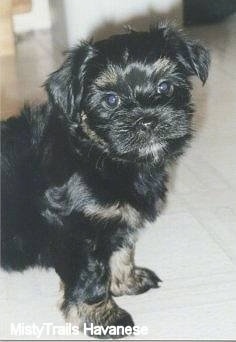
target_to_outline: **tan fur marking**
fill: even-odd
[[[102,206],[98,204],[88,204],[84,209],[84,214],[87,216],[92,217],[96,219],[105,220],[111,218],[117,218],[128,223],[129,224],[133,227],[141,227],[143,223],[141,216],[138,212],[138,211],[128,204],[120,205],[119,202],[118,203],[110,206]]]
[[[164,74],[168,72],[168,73],[172,73],[174,72],[176,68],[176,64],[171,61],[167,58],[159,58],[154,64],[156,71]]]
[[[108,299],[95,304],[89,305],[85,303],[71,304],[63,313],[66,321],[78,326],[81,331],[83,331],[84,326],[85,322],[88,326],[92,323],[95,325],[106,327],[107,326],[114,325],[120,318],[124,317],[127,313],[117,305],[113,299],[111,298]]]
[[[164,144],[160,144],[154,143],[156,144],[151,144],[148,146],[140,149],[139,152],[140,156],[152,155],[154,160],[157,161],[158,161],[160,153],[164,148],[165,146]]]
[[[52,189],[48,189],[45,194],[45,198],[50,198],[56,202],[60,199],[63,204],[63,197],[68,195],[68,201],[71,201],[73,204],[66,213],[68,216],[74,209],[82,213],[86,216],[92,219],[99,220],[106,220],[110,219],[115,218],[121,221],[125,222],[130,225],[134,228],[140,228],[144,223],[142,216],[136,209],[127,203],[123,204],[117,202],[111,205],[103,205],[98,202],[90,189],[84,181],[82,177],[76,173],[70,177],[68,183],[70,188],[72,189],[69,193],[67,190],[67,183],[62,187],[56,187]],[[78,197],[78,193],[81,195],[77,202],[73,199]],[[56,198],[52,197],[56,194]],[[73,187],[70,187],[72,185],[73,183]],[[55,189],[57,191],[52,191]]]
[[[108,84],[116,84],[117,80],[117,74],[116,70],[114,66],[110,65],[104,72],[100,74],[100,76],[96,79],[95,84],[100,87],[102,87]]]
[[[99,145],[105,146],[107,145],[105,141],[100,137],[88,126],[87,120],[87,116],[83,111],[81,114],[81,126],[84,132],[90,139],[96,143],[101,144]]]
[[[112,294],[116,296],[127,295],[131,295],[138,294],[144,292],[148,289],[157,287],[159,279],[153,272],[147,269],[134,266],[134,248],[130,247],[123,247],[123,248],[113,253],[110,259],[110,263],[109,263],[111,275],[111,279],[110,290]]]
[[[123,247],[123,248],[113,253],[110,259],[110,264],[109,262],[111,273],[111,288],[110,286],[111,292],[115,295],[119,295],[127,292],[127,286],[131,285],[129,282],[133,280],[132,275],[132,271],[134,268],[134,251],[132,248],[128,247]]]

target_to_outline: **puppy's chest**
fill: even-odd
[[[128,189],[122,200],[116,198],[113,193],[114,189],[104,189],[102,194],[95,191],[79,174],[74,174],[69,180],[69,181],[60,187],[53,187],[48,189],[45,193],[45,197],[47,205],[47,209],[43,213],[44,216],[55,219],[59,223],[63,224],[63,220],[75,212],[89,219],[94,223],[103,221],[107,223],[117,222],[117,223],[121,222],[138,229],[144,226],[145,222],[149,220],[153,220],[157,215],[160,199],[154,193],[149,186],[139,185],[134,186],[133,189]]]

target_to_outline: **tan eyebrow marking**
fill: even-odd
[[[108,84],[116,84],[118,79],[116,68],[113,65],[109,65],[107,69],[99,75],[97,79],[95,80],[95,84],[100,87],[104,86]]]
[[[154,63],[154,68],[155,68],[157,72],[166,73],[166,72],[171,73],[175,71],[176,69],[176,64],[172,61],[169,59],[164,57],[159,59],[155,62]]]

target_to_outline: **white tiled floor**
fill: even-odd
[[[163,281],[161,288],[136,297],[124,297],[117,299],[118,303],[132,314],[137,325],[146,325],[149,329],[149,335],[142,337],[162,340],[169,339],[231,339],[236,340],[236,160],[235,156],[236,142],[236,100],[235,96],[236,80],[236,16],[221,24],[191,29],[193,35],[206,41],[212,52],[212,65],[208,83],[203,89],[198,81],[194,94],[197,106],[196,123],[197,131],[196,138],[176,169],[169,196],[169,202],[162,216],[142,234],[137,246],[137,264],[148,267],[156,271]],[[0,306],[1,313],[0,328],[0,336],[5,338],[10,337],[10,322],[36,323],[51,322],[58,325],[64,323],[57,306],[59,295],[59,287],[57,275],[52,271],[29,270],[22,275],[1,273]]]

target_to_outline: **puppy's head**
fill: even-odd
[[[207,50],[198,43],[187,39],[184,35],[169,26],[160,25],[147,32],[141,32],[131,31],[126,34],[113,36],[108,39],[91,44],[85,43],[70,52],[68,57],[62,67],[51,75],[46,84],[50,102],[68,118],[70,122],[77,124],[82,129],[89,139],[120,158],[145,158],[150,155],[157,159],[160,152],[186,140],[191,134],[191,128],[192,110],[190,102],[190,87],[189,76],[196,75],[204,84],[208,76],[209,56]]]

